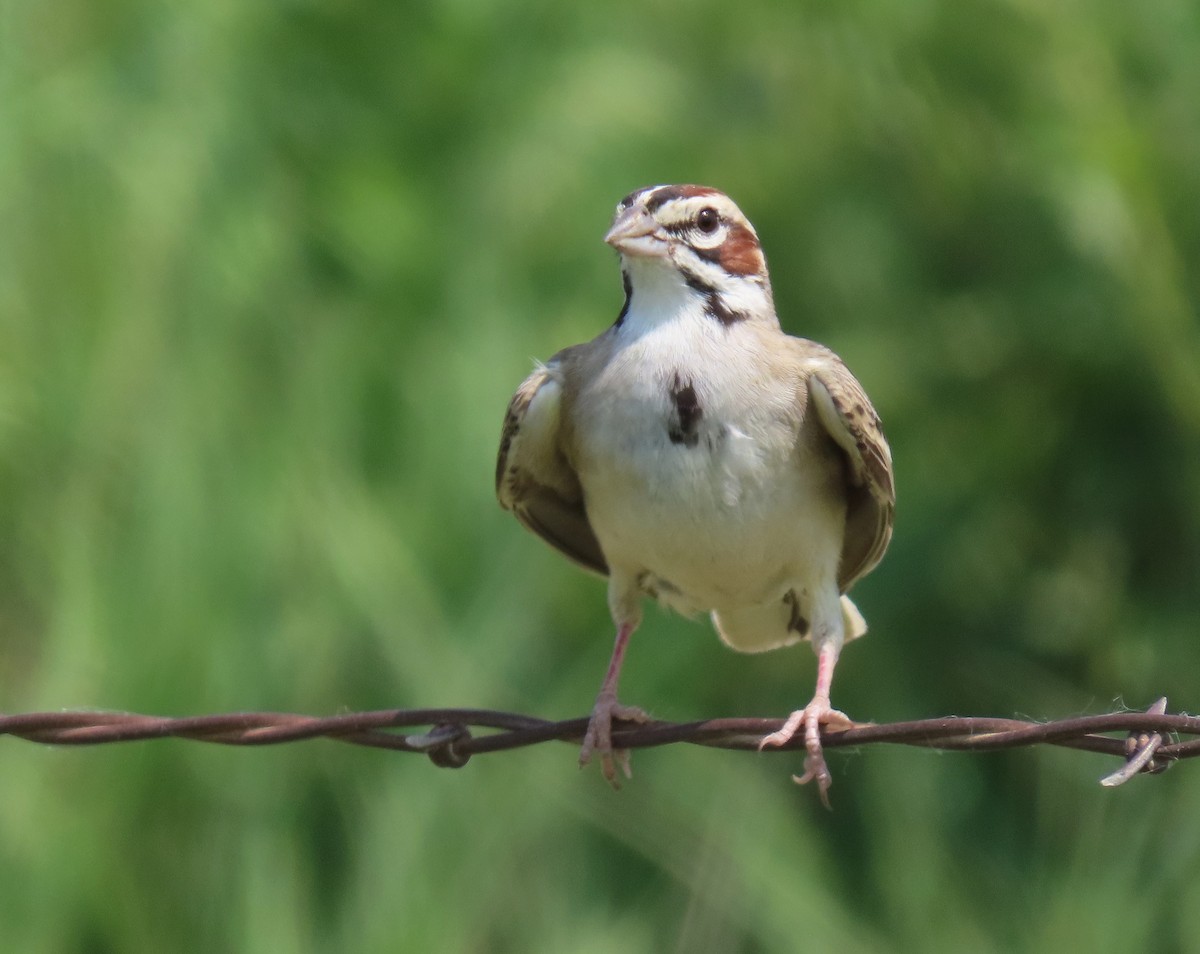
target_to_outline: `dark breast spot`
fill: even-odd
[[[690,381],[684,382],[676,372],[669,389],[669,394],[673,405],[672,412],[668,421],[668,437],[673,444],[681,444],[686,447],[695,447],[699,441],[699,428],[703,413],[694,387]]]

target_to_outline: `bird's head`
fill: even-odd
[[[718,190],[698,185],[663,185],[644,188],[625,197],[618,205],[613,223],[604,240],[620,252],[627,286],[659,291],[671,286],[702,297],[728,323],[764,309],[771,311],[771,296],[766,262],[754,227],[730,198]]]

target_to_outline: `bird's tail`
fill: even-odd
[[[792,644],[811,636],[811,624],[796,607],[794,600],[785,599],[780,601],[747,608],[715,610],[712,615],[713,622],[723,641],[736,650],[743,652],[761,652]],[[865,619],[851,600],[845,594],[839,598],[845,642],[863,636],[867,630]]]

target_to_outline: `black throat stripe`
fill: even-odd
[[[737,310],[731,309],[724,301],[718,290],[706,282],[699,276],[694,273],[684,269],[683,273],[685,282],[688,286],[702,295],[704,299],[704,309],[707,316],[716,320],[726,328],[748,318],[747,313]]]
[[[624,321],[631,305],[632,291],[631,279],[626,271],[622,270],[622,278],[624,293],[624,303],[615,322],[615,327],[620,327]]]

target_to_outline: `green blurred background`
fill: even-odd
[[[1169,698],[1173,709],[1200,709],[1200,8],[1191,0],[1127,2],[551,3],[145,3],[0,0],[0,704],[7,712],[89,706],[177,715],[259,708],[325,713],[378,707],[481,706],[570,718],[589,709],[611,647],[603,590],[497,509],[491,487],[504,405],[533,360],[602,331],[622,303],[617,261],[600,240],[617,199],[642,184],[693,180],[726,189],[759,227],[785,329],[834,346],[868,388],[892,439],[899,497],[895,540],[887,559],[854,593],[873,631],[843,655],[833,700],[856,718],[886,721],[957,713],[1052,718]],[[634,755],[635,779],[615,794],[563,744],[477,758],[457,773],[416,758],[319,742],[251,751],[170,741],[67,751],[0,740],[0,939],[8,952],[296,951],[630,952],[1200,950],[1200,769],[1187,765],[1111,792],[1095,784],[1111,762],[1061,750],[954,756],[878,746],[832,756],[834,813],[788,780],[800,757],[673,747]],[[666,719],[783,714],[809,698],[815,662],[807,649],[735,657],[706,625],[651,612],[630,653],[622,696]]]

